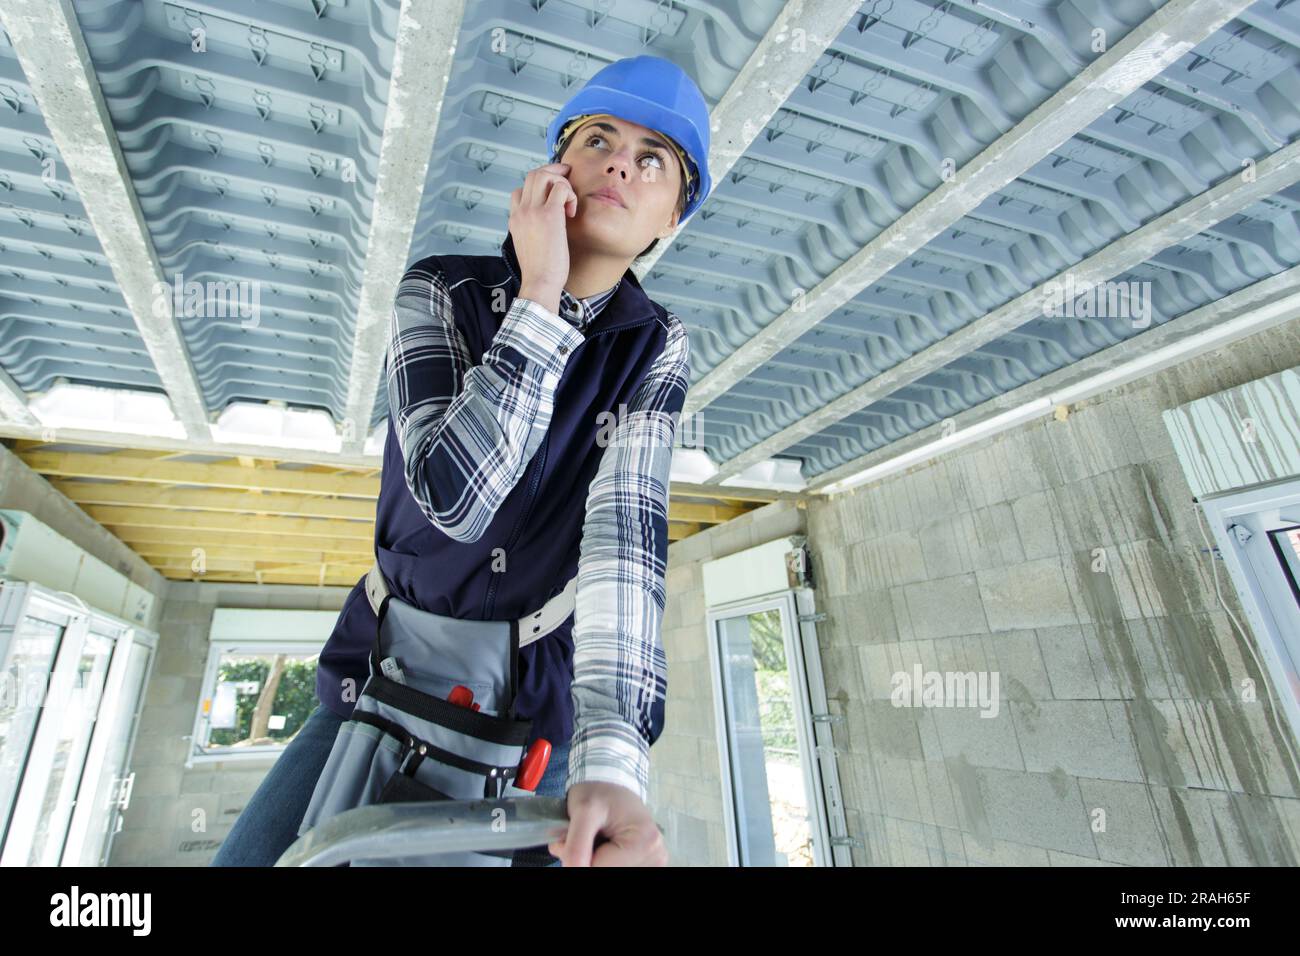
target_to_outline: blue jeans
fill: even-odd
[[[297,838],[297,831],[341,726],[346,721],[319,703],[316,709],[280,755],[241,813],[211,862],[210,866],[272,866]],[[569,741],[554,746],[547,768],[535,791],[540,796],[565,797]]]

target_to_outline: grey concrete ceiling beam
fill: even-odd
[[[396,289],[405,271],[435,137],[446,94],[465,7],[464,0],[407,0],[402,7],[397,32],[360,295],[342,431],[345,455],[358,455],[367,438],[386,349],[387,337]]]
[[[166,282],[71,2],[67,0],[5,0],[0,6],[0,22],[5,28],[48,129],[67,167],[72,181],[175,412],[191,439],[204,440],[210,436],[207,409],[169,295],[154,296],[155,287]]]
[[[782,106],[861,6],[860,0],[812,0],[785,6],[712,111],[710,117],[709,171],[715,190]],[[698,211],[691,219],[680,225],[648,255],[634,265],[633,272],[641,281],[662,255],[699,216]]]

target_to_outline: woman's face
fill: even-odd
[[[581,240],[604,253],[632,259],[655,239],[670,236],[678,218],[677,206],[683,175],[677,155],[664,136],[636,123],[608,116],[588,121],[574,133],[559,161],[570,164],[569,181],[578,197],[578,213],[568,224],[570,241]],[[596,192],[607,189],[615,191],[623,201],[621,206],[596,196]]]

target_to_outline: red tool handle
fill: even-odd
[[[552,744],[544,738],[538,738],[530,744],[519,765],[514,785],[519,789],[531,791],[535,789],[544,774],[552,752]],[[479,705],[473,702],[473,691],[464,685],[456,685],[448,697],[449,702],[457,706],[470,707],[475,711],[479,710]]]
[[[549,741],[544,738],[537,738],[529,747],[521,761],[518,770],[518,774],[514,784],[517,788],[530,791],[534,790],[543,776],[551,755],[552,747]]]
[[[447,699],[454,705],[469,708],[475,711],[480,711],[480,705],[473,702],[473,691],[465,685],[456,685]]]

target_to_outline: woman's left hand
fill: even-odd
[[[561,866],[665,866],[669,860],[662,834],[648,809],[635,792],[617,784],[599,781],[575,783],[567,792],[568,831],[564,839],[547,844],[550,852],[561,860]],[[598,835],[605,837],[607,841],[595,846]]]

